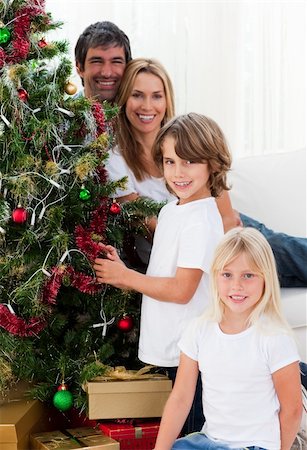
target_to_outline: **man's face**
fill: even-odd
[[[83,70],[77,62],[77,69],[78,73],[83,80],[85,97],[90,98],[95,98],[101,101],[105,100],[109,101],[113,101],[117,93],[126,65],[125,52],[123,47],[102,47],[101,46],[94,48],[89,48],[86,57]]]

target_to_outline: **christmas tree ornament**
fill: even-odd
[[[48,45],[46,41],[42,38],[39,42],[38,40],[38,46],[41,48],[43,48],[47,46]]]
[[[91,197],[90,191],[83,186],[82,186],[79,194],[79,198],[83,201],[88,201]]]
[[[68,387],[66,383],[65,385],[64,379],[61,384],[58,386],[57,391],[63,391],[68,390]]]
[[[132,317],[126,314],[124,314],[117,322],[117,328],[123,332],[127,332],[131,331],[134,325],[134,322]]]
[[[53,397],[53,404],[58,410],[62,411],[66,411],[70,409],[73,405],[73,396],[71,392],[67,389],[67,387],[63,381],[62,384],[59,386],[57,391]]]
[[[110,213],[116,215],[120,214],[121,210],[121,207],[119,203],[114,200],[110,207]]]
[[[3,28],[0,28],[0,45],[8,43],[11,37],[11,33],[9,29],[5,27],[1,27]]]
[[[77,86],[73,83],[70,81],[68,81],[64,88],[65,92],[69,95],[74,95],[77,91]]]
[[[19,99],[25,102],[27,101],[29,96],[28,95],[27,91],[25,89],[21,88],[17,90]]]
[[[28,214],[26,209],[24,208],[20,205],[18,205],[16,209],[13,210],[12,215],[12,219],[14,223],[19,223],[21,224],[26,222]]]

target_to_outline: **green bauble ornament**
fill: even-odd
[[[90,199],[91,197],[90,191],[88,190],[84,187],[82,187],[79,194],[79,198],[83,201],[86,201]]]
[[[11,34],[8,28],[4,27],[2,28],[0,28],[0,45],[8,43],[11,37]]]
[[[66,411],[70,409],[73,405],[73,396],[71,392],[67,390],[61,390],[57,392],[56,392],[53,398],[53,404],[58,410],[62,411]]]

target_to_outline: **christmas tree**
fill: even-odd
[[[33,382],[32,396],[45,401],[51,401],[58,386],[64,381],[72,395],[57,406],[61,409],[84,405],[85,397],[81,384],[102,373],[108,365],[125,365],[129,368],[137,363],[136,356],[138,334],[139,294],[97,284],[92,267],[93,260],[102,253],[98,242],[111,243],[121,249],[126,236],[131,232],[143,231],[140,220],[146,215],[156,214],[160,206],[146,200],[122,206],[112,200],[112,194],[126,181],[110,182],[104,164],[109,149],[113,144],[112,122],[117,112],[116,107],[92,101],[83,97],[74,98],[75,86],[69,81],[72,71],[72,64],[67,57],[68,42],[48,42],[48,31],[56,29],[62,25],[45,12],[43,0],[1,0],[0,5],[0,239],[0,389],[3,394],[16,380],[27,380]]]

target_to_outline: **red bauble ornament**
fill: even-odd
[[[124,314],[118,321],[117,324],[117,328],[122,331],[124,332],[128,332],[131,331],[134,325],[134,323],[133,318],[128,315]]]
[[[120,214],[121,210],[121,207],[119,203],[115,202],[114,201],[110,207],[110,213],[116,215]]]
[[[26,102],[27,101],[29,96],[28,95],[27,91],[24,89],[21,88],[17,90],[19,99],[23,101],[24,102]]]
[[[46,41],[44,39],[40,39],[42,40],[38,41],[38,46],[41,48],[43,48],[48,45]]]
[[[26,222],[28,213],[27,213],[26,209],[19,205],[12,213],[12,218],[13,222],[22,224]]]
[[[59,391],[68,390],[68,386],[64,383],[64,380],[61,384],[61,385],[58,386],[57,391]]]

